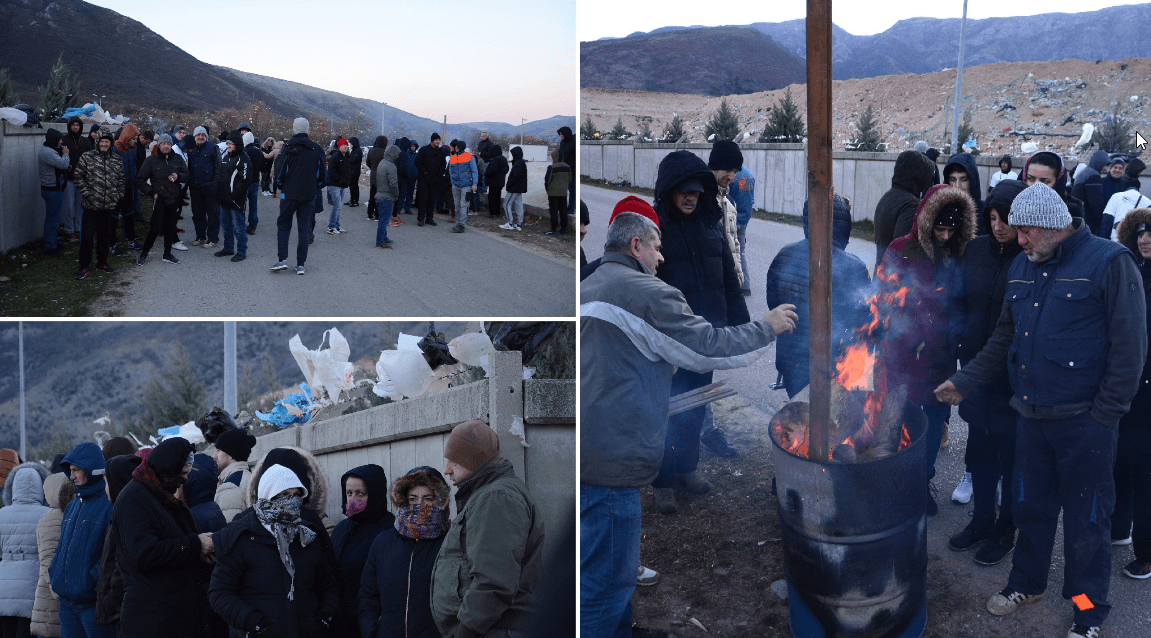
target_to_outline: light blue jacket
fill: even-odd
[[[31,618],[39,572],[39,564],[36,531],[40,518],[50,510],[46,505],[43,489],[43,480],[48,474],[48,469],[38,463],[25,463],[14,468],[4,487],[4,508],[0,510],[0,616],[13,616]]]

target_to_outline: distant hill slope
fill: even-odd
[[[1067,59],[1098,60],[1118,60],[1137,57],[1151,57],[1151,39],[1146,36],[1147,25],[1151,23],[1151,3],[1113,7],[1073,14],[1061,13],[967,20],[965,67],[1001,62],[1052,61]],[[898,22],[884,32],[868,36],[853,35],[833,25],[833,77],[838,80],[910,73],[921,74],[957,67],[961,19],[910,18]],[[746,25],[767,35],[802,62],[806,58],[805,19],[777,23],[760,22]],[[657,33],[669,37],[688,37],[707,28],[670,26],[654,30],[650,34],[634,33],[622,39],[596,41],[599,45],[642,38]],[[706,68],[694,60],[687,58],[675,62],[686,72],[693,72],[690,67]],[[673,92],[692,93],[698,92],[677,86]],[[622,88],[583,82],[582,86]],[[581,83],[587,74],[581,64]]]
[[[743,27],[716,27],[678,30],[634,36],[620,39],[581,43],[581,87],[589,87],[716,95],[772,90],[805,80],[804,62],[755,29]]]

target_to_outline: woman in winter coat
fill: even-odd
[[[212,577],[209,595],[212,607],[229,625],[234,638],[249,636],[274,636],[278,638],[320,638],[329,632],[339,611],[339,586],[335,570],[326,557],[320,541],[323,528],[303,518],[304,502],[309,493],[293,470],[273,463],[254,481],[258,490],[256,503],[236,517],[229,526],[217,534],[220,555]]]
[[[115,520],[110,524],[101,559],[99,579],[96,587],[97,598],[95,616],[96,624],[118,626],[124,594],[123,580],[117,562],[118,533]],[[108,460],[105,475],[105,489],[114,506],[116,499],[125,486],[132,480],[132,474],[143,460],[133,454],[114,456]]]
[[[1124,567],[1123,572],[1130,577],[1140,579],[1151,578],[1151,475],[1148,471],[1148,460],[1151,456],[1151,351],[1141,374],[1137,393],[1132,401],[1130,411],[1120,420],[1118,448],[1114,469],[1116,492],[1116,504],[1112,518],[1111,536],[1113,540],[1122,541],[1130,536],[1135,556],[1133,561]],[[1148,333],[1151,338],[1151,209],[1142,208],[1131,211],[1121,222],[1118,231],[1118,241],[1132,250],[1141,273],[1148,312]]]
[[[174,495],[192,469],[193,445],[184,439],[174,437],[161,442],[133,472],[133,478],[117,497],[112,520],[117,532],[117,558],[125,588],[118,635],[122,638],[199,637],[206,632],[206,601],[199,582],[202,556],[208,556],[213,550],[211,534],[198,534],[194,519],[186,504]]]
[[[930,188],[919,205],[910,233],[891,242],[876,273],[882,290],[891,293],[905,286],[908,290],[903,303],[885,310],[889,313],[881,347],[881,358],[886,369],[888,390],[906,385],[908,400],[923,407],[929,424],[926,437],[928,480],[933,479],[935,462],[950,414],[950,406],[936,400],[933,389],[948,378],[956,366],[949,347],[947,299],[953,285],[958,258],[963,256],[967,245],[975,236],[975,202],[965,190],[941,184]],[[934,497],[928,496],[928,515],[938,512]]]
[[[383,468],[373,463],[353,468],[342,476],[343,510],[347,517],[337,525],[332,535],[332,540],[339,562],[340,596],[340,613],[338,617],[338,635],[353,638],[360,636],[358,609],[358,598],[361,582],[361,575],[370,550],[379,534],[394,527],[395,518],[388,510],[388,483]]]
[[[0,618],[0,634],[5,638],[30,635],[29,631],[40,568],[36,531],[39,520],[48,512],[42,483],[49,475],[48,469],[39,463],[24,463],[15,467],[8,477],[3,488],[3,507],[0,511]]]
[[[214,533],[224,528],[227,522],[220,506],[214,499],[219,471],[216,461],[206,454],[198,453],[194,455],[192,471],[188,475],[186,483],[182,486],[178,495],[189,507],[199,533]],[[209,626],[208,637],[213,638],[225,638],[228,633],[227,624],[209,608],[205,622]],[[203,599],[207,601],[208,589],[214,567],[210,562],[199,565],[200,576],[198,581],[202,590]]]
[[[266,469],[272,465],[278,464],[292,470],[300,480],[306,491],[302,498],[304,507],[302,515],[306,521],[315,523],[324,531],[323,535],[329,548],[331,547],[330,533],[336,525],[326,514],[328,496],[326,475],[310,452],[298,447],[282,447],[270,450],[252,469],[252,477],[249,482],[246,497],[246,506],[254,505],[259,500],[258,491],[259,480]]]
[[[397,510],[394,526],[380,534],[373,543],[363,570],[359,600],[360,635],[366,638],[441,638],[430,609],[430,591],[433,566],[450,523],[448,504],[450,489],[443,477],[436,469],[427,466],[415,468],[394,482],[391,489],[391,498]]]
[[[272,195],[271,188],[275,188],[271,183],[270,176],[273,162],[275,157],[275,139],[272,137],[267,137],[264,141],[260,149],[263,155],[264,160],[261,165],[261,190],[265,196]]]
[[[37,545],[40,561],[39,575],[32,615],[30,634],[44,638],[60,638],[61,634],[59,614],[59,603],[56,595],[51,589],[48,569],[55,554],[65,509],[75,496],[75,487],[66,473],[61,472],[50,474],[43,484],[46,501],[50,509],[41,518],[36,528]]]
[[[1013,501],[1011,489],[1015,451],[1015,423],[1017,414],[1009,403],[1013,393],[1005,366],[997,379],[967,396],[958,409],[960,415],[969,425],[965,462],[972,486],[974,510],[970,523],[950,539],[949,546],[956,551],[965,551],[983,543],[973,559],[981,565],[993,565],[1003,560],[1014,548],[1016,532],[1010,505]],[[1007,223],[1012,201],[1027,187],[1022,181],[1007,179],[1001,181],[989,194],[985,204],[984,225],[990,232],[971,241],[959,266],[950,304],[951,346],[961,365],[967,365],[986,344],[996,327],[1002,308],[1010,265],[1022,250],[1017,241],[1018,232]],[[1002,480],[1004,505],[996,515],[996,488]]]

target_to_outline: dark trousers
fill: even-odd
[[[190,201],[194,228],[197,239],[218,244],[220,227],[219,214],[215,199],[215,189],[211,186],[190,189]]]
[[[488,200],[489,214],[494,217],[499,216],[503,214],[502,197],[502,187],[489,186]]]
[[[927,418],[928,427],[925,436],[925,443],[927,447],[927,459],[928,481],[932,480],[935,475],[935,465],[942,440],[944,428],[948,422],[951,411],[951,406],[933,399],[921,405]]]
[[[106,266],[111,240],[112,222],[110,210],[100,210],[84,209],[80,239],[79,256],[80,269],[88,269],[91,264],[93,243],[95,238],[97,263],[98,266]]]
[[[298,236],[297,251],[296,255],[297,265],[302,265],[306,262],[314,217],[313,209],[314,203],[310,201],[289,200],[285,199],[280,201],[280,211],[277,222],[278,232],[278,261],[286,261],[288,254],[288,244],[293,222],[295,218]]]
[[[15,616],[0,616],[0,637],[5,638],[30,638],[30,618]]]
[[[663,459],[658,475],[651,485],[657,488],[674,487],[677,473],[691,473],[697,468],[699,456],[699,438],[705,415],[705,409],[701,407],[669,417]],[[671,397],[712,383],[713,373],[698,374],[681,368],[672,376]]]
[[[1065,569],[1062,596],[1066,599],[1085,594],[1094,607],[1085,611],[1074,609],[1074,622],[1087,626],[1101,626],[1112,605],[1107,601],[1111,572],[1110,517],[1115,505],[1114,466],[1118,429],[1099,424],[1088,412],[1068,419],[1041,420],[1019,417],[1017,431],[1013,514],[1019,533],[1008,584],[1014,590],[1031,595],[1042,593],[1046,589],[1055,535],[1061,509],[1063,514]]]
[[[261,191],[267,192],[271,192],[274,187],[271,182],[270,175],[270,169],[261,172]]]
[[[369,219],[374,218],[378,215],[378,207],[376,203],[377,186],[374,179],[372,179],[370,184],[369,195],[369,201],[367,205],[367,216]]]
[[[413,192],[415,189],[415,181],[401,178],[399,182],[399,199],[396,204],[396,211],[397,215],[401,209],[409,215],[411,211]]]
[[[435,210],[436,198],[436,184],[427,182],[420,182],[419,186],[418,209],[417,221],[432,221]]]
[[[1145,423],[1137,426],[1121,423],[1118,435],[1118,447],[1114,472],[1116,495],[1116,504],[1112,519],[1111,537],[1117,540],[1126,538],[1130,530],[1135,557],[1142,561],[1151,561],[1151,430]]]
[[[140,257],[145,259],[159,235],[163,234],[164,249],[163,256],[171,256],[171,247],[175,242],[178,211],[177,202],[167,202],[161,198],[154,200],[153,212],[151,217],[149,233],[146,237]]]
[[[553,232],[557,230],[557,224],[559,229],[566,233],[567,229],[567,212],[565,208],[566,198],[563,196],[548,196],[551,229]]]
[[[1012,529],[1014,524],[1010,504],[1015,501],[1011,489],[1016,445],[1014,427],[1006,433],[993,433],[988,428],[972,423],[969,428],[967,448],[968,468],[972,476],[974,509],[973,520],[978,523],[990,525],[996,521],[996,488],[1002,478],[1002,506],[999,510],[998,526],[1002,529]]]
[[[350,205],[358,205],[360,202],[360,198],[359,175],[353,175],[349,185],[350,195]]]

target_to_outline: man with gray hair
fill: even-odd
[[[322,148],[308,137],[310,125],[307,119],[300,117],[293,121],[293,136],[284,145],[281,151],[283,161],[276,173],[275,182],[280,194],[280,211],[277,222],[278,232],[277,261],[271,268],[272,273],[287,269],[288,244],[294,216],[296,221],[298,237],[296,256],[296,275],[305,275],[304,267],[313,230],[313,211],[319,190],[324,186],[326,179],[325,155]]]
[[[1107,600],[1111,570],[1111,513],[1116,501],[1113,474],[1119,420],[1128,410],[1138,387],[1147,350],[1146,310],[1140,273],[1128,248],[1093,235],[1080,217],[1073,219],[1060,195],[1040,181],[1021,192],[1012,203],[1008,223],[1015,228],[1027,259],[1016,258],[1010,267],[1003,308],[994,333],[976,357],[934,391],[941,402],[957,405],[979,387],[993,381],[1006,366],[1014,394],[1010,404],[1019,413],[1013,493],[1019,495],[1013,509],[1020,535],[1006,588],[991,597],[986,606],[993,615],[1008,615],[1021,605],[1038,600],[1046,588],[1056,527],[1062,509],[1066,559],[1063,598],[1074,601],[1074,622],[1067,638],[1098,638],[1111,605]]]
[[[601,265],[581,283],[581,435],[580,502],[581,566],[581,635],[590,637],[631,635],[630,599],[638,572],[641,516],[639,489],[652,483],[660,469],[664,450],[673,369],[677,367],[699,372],[748,366],[760,358],[777,334],[794,329],[798,317],[789,303],[773,309],[763,320],[719,329],[692,312],[681,292],[652,275],[662,262],[660,231],[652,221],[634,212],[619,213],[609,228]]]

